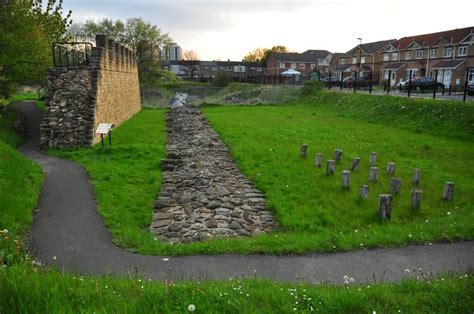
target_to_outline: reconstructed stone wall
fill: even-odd
[[[96,35],[96,46],[92,50],[89,65],[75,68],[51,68],[48,73],[48,96],[47,103],[48,107],[41,125],[41,148],[90,146],[100,140],[100,136],[94,133],[99,123],[112,123],[116,126],[130,118],[141,109],[139,90],[138,71],[134,53],[127,48],[101,35]]]

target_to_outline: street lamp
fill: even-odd
[[[360,78],[361,62],[362,46],[362,38],[357,38],[358,41],[359,39],[359,54],[358,71],[358,75]]]

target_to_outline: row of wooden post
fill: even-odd
[[[381,219],[390,219],[392,208],[392,194],[396,195],[400,194],[401,184],[402,180],[392,176],[390,186],[390,194],[379,194],[379,215]],[[341,187],[344,189],[350,189],[350,173],[358,171],[360,167],[360,158],[356,157],[352,159],[351,170],[343,170],[341,174]],[[377,158],[377,152],[371,152],[369,159],[370,168],[369,173],[369,181],[374,182],[378,181],[378,172],[379,168],[375,167]],[[327,174],[330,175],[334,174],[336,170],[336,162],[340,162],[343,152],[341,149],[334,149],[333,159],[327,161]],[[420,209],[423,191],[414,188],[411,192],[411,207],[414,209]],[[442,196],[444,200],[451,200],[454,195],[454,182],[445,182],[445,185]],[[413,173],[412,180],[413,185],[418,186],[420,182],[421,174],[420,169],[415,168]],[[359,192],[359,196],[364,199],[368,198],[369,185],[361,185]],[[396,165],[393,161],[387,164],[387,175],[395,175]],[[317,153],[315,159],[315,166],[322,167],[323,158],[322,153]],[[306,159],[308,144],[302,144],[300,152],[300,156]]]

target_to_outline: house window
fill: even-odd
[[[443,57],[451,57],[452,55],[452,47],[446,47],[448,48],[444,48],[443,53]]]
[[[430,58],[436,58],[437,56],[437,49],[435,48],[433,49],[431,49],[430,52]]]
[[[296,63],[291,63],[291,67],[292,69],[296,69]]]
[[[365,57],[361,57],[361,63],[365,63]]]
[[[356,56],[355,58],[354,56],[352,59],[352,64],[356,64],[357,60]]]
[[[411,70],[412,74],[412,79],[416,77],[417,69],[410,69],[406,71],[406,80],[409,80],[410,72]]]
[[[285,67],[285,63],[281,62],[279,64],[279,68],[284,69]]]
[[[305,69],[305,64],[304,63],[300,63],[299,66],[300,69]]]
[[[470,69],[469,72],[468,77],[468,81],[474,81],[474,69]]]
[[[261,72],[262,71],[262,67],[257,67],[257,70],[256,68],[257,72]]]
[[[421,50],[417,50],[416,53],[416,59],[422,59],[423,57],[423,51]]]
[[[411,52],[410,51],[406,51],[405,54],[405,60],[410,60],[411,58]]]
[[[341,60],[340,64],[343,65],[345,64],[345,59],[343,58],[341,58]]]
[[[458,49],[458,56],[465,56],[467,55],[467,51],[468,47],[466,46],[460,46]]]
[[[310,68],[313,70],[316,66],[316,64],[312,63],[311,65],[310,63]],[[341,64],[343,64],[342,60],[343,60],[345,59],[341,59]]]
[[[227,66],[226,69],[226,71],[233,71],[233,70],[232,66]]]
[[[397,61],[398,59],[398,53],[392,53],[392,61]]]
[[[384,53],[383,56],[383,61],[388,61],[389,59],[389,54],[388,53]]]

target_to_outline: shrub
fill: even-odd
[[[322,90],[324,86],[324,84],[323,82],[310,80],[305,82],[301,90],[301,92],[303,96],[307,96],[315,93]]]
[[[212,85],[216,87],[225,87],[229,85],[232,81],[232,76],[225,72],[221,71],[217,73],[213,81],[212,80]]]

